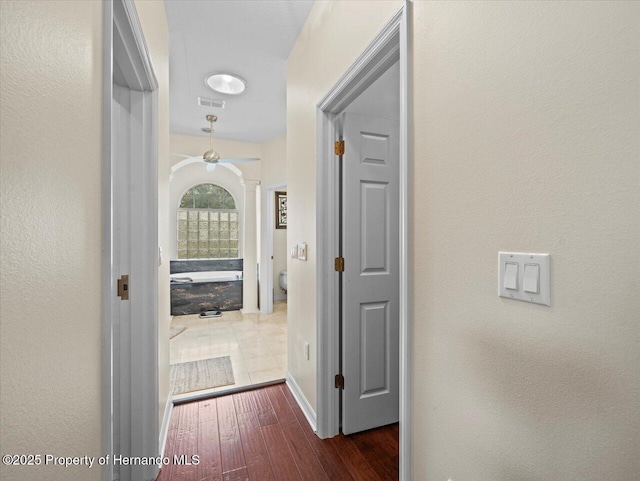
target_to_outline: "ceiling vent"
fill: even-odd
[[[225,101],[211,98],[203,97],[198,97],[198,105],[200,106],[207,107],[211,107],[224,109],[225,107]]]

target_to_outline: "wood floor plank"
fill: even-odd
[[[287,443],[281,428],[278,424],[272,424],[261,427],[261,429],[267,449],[272,469],[277,481],[300,481],[301,477]]]
[[[257,389],[249,392],[253,400],[260,425],[264,427],[279,422],[269,400],[266,391],[263,389]]]
[[[328,478],[332,481],[353,481],[353,478],[347,469],[341,458],[340,458],[329,440],[321,440],[312,429],[293,396],[285,385],[284,393],[298,420],[304,434],[312,450],[316,456]]]
[[[275,386],[271,386],[265,389],[267,395],[275,413],[279,424],[283,426],[290,424],[298,424],[297,418],[292,410],[281,389],[281,385],[277,385]]]
[[[282,384],[258,390],[177,406],[173,410],[164,454],[173,460],[174,455],[185,455],[187,460],[194,454],[200,454],[200,463],[197,467],[172,463],[162,468],[156,481],[394,481],[398,479],[398,424],[345,437],[341,435],[329,440],[322,440],[317,437],[287,386]]]
[[[174,454],[171,458],[171,472],[170,479],[182,481],[197,481],[197,466],[193,464],[185,462],[175,462],[174,456],[181,457],[185,460],[190,460],[192,455],[198,454],[198,445],[197,432],[199,428],[198,403],[192,403],[181,406],[179,413],[179,421],[176,439],[176,444]]]
[[[394,467],[389,454],[382,445],[378,444],[370,432],[351,434],[349,438],[355,445],[382,481],[394,481],[398,480],[398,472],[394,470]]]
[[[366,459],[352,441],[344,435],[341,434],[329,440],[346,466],[355,481],[380,481],[380,477],[375,472]]]
[[[267,389],[267,393],[278,418],[286,440],[301,475],[301,481],[328,481],[329,479],[312,450],[300,425],[291,407],[287,401],[282,388],[287,389],[285,385],[278,385]]]
[[[375,443],[385,449],[390,456],[395,456],[399,455],[399,439],[397,429],[396,430],[397,424],[395,424],[376,429],[374,429],[367,432]]]
[[[200,462],[198,466],[198,481],[222,481],[222,464],[216,399],[203,401],[198,403],[200,424],[198,432],[198,453],[200,457]]]
[[[251,481],[248,474],[247,468],[243,467],[226,473],[224,475],[223,481]]]
[[[237,415],[241,440],[249,477],[251,481],[277,481],[273,473],[268,453],[265,445],[257,415],[255,412],[244,412]]]
[[[247,391],[239,393],[233,395],[235,406],[236,412],[238,415],[243,413],[252,412],[256,412],[255,402],[250,392]]]
[[[246,464],[243,453],[237,421],[233,397],[231,396],[217,397],[217,408],[219,431],[222,466],[223,474],[246,467]]]

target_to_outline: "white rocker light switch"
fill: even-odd
[[[518,290],[518,263],[510,262],[505,263],[504,287],[507,289],[514,290]]]
[[[524,292],[529,293],[536,294],[540,293],[539,281],[540,277],[540,266],[537,264],[524,264],[524,279],[523,284]]]

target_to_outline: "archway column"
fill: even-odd
[[[242,180],[241,182],[244,188],[244,210],[243,233],[243,307],[241,311],[244,314],[258,312],[257,265],[257,207],[256,188],[261,182],[257,180]]]

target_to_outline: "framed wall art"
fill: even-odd
[[[287,192],[281,191],[276,191],[275,194],[275,225],[276,229],[287,229]]]

